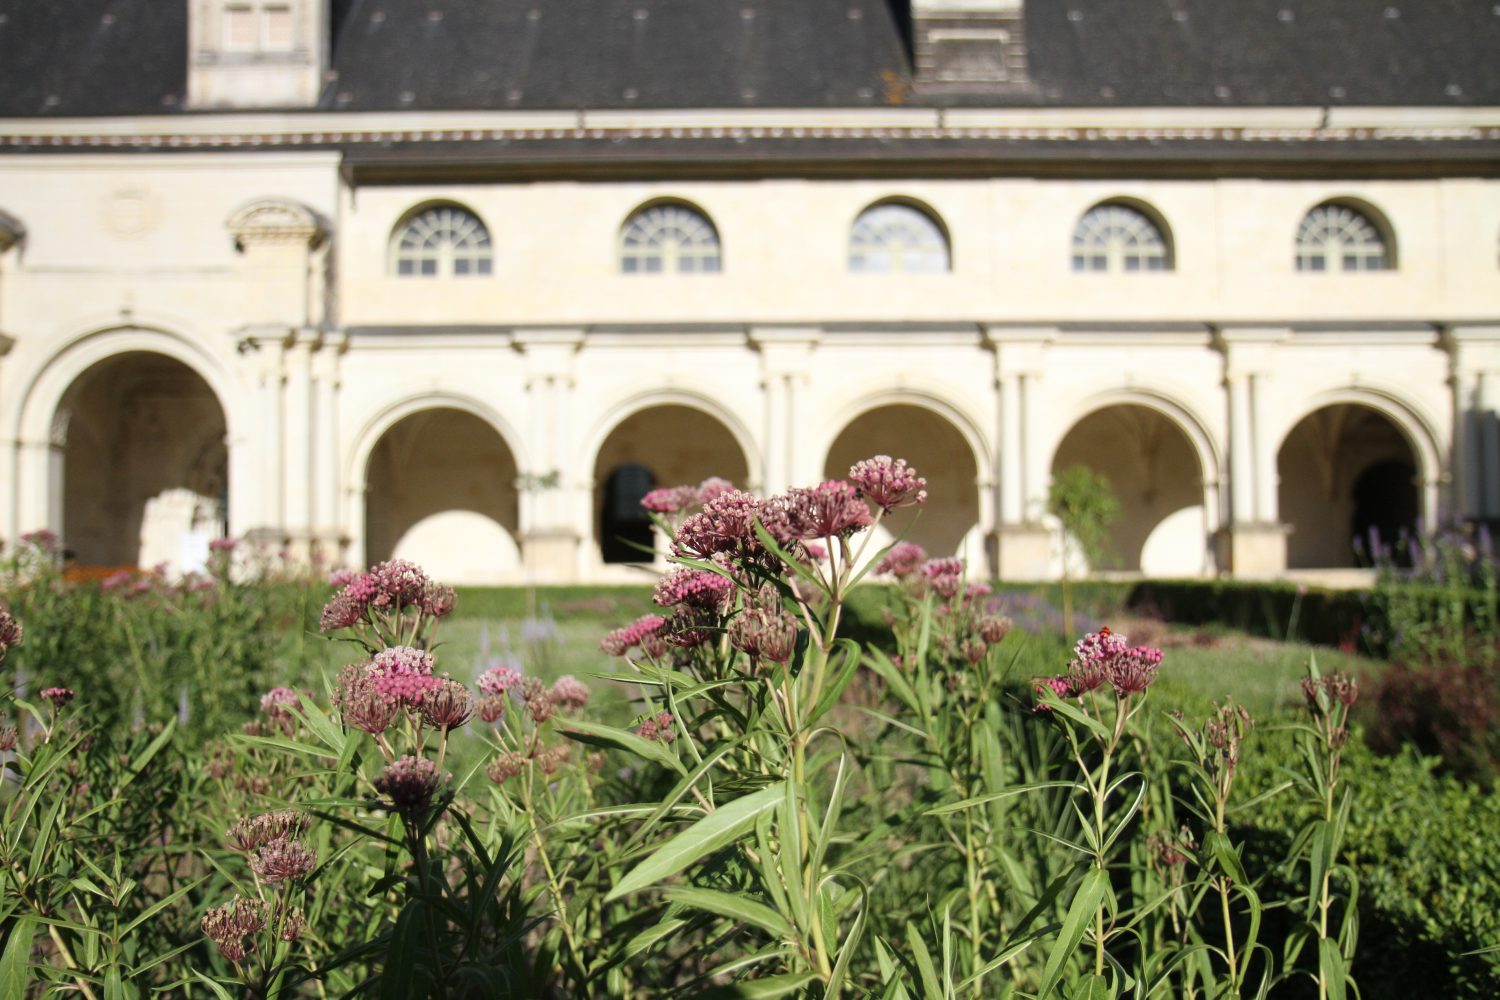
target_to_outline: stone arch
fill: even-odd
[[[163,563],[174,571],[200,570],[207,562],[209,540],[227,534],[229,498],[229,440],[226,409],[209,382],[190,365],[163,353],[130,350],[100,359],[80,372],[60,395],[49,424],[49,522],[59,531],[74,559],[85,566],[150,568]]]
[[[591,518],[598,559],[605,563],[635,563],[652,561],[637,546],[651,546],[653,530],[637,504],[647,488],[698,483],[712,476],[728,479],[740,488],[749,488],[757,473],[742,428],[738,429],[719,410],[691,397],[660,397],[621,408],[596,438],[591,451],[592,495]]]
[[[364,556],[366,564],[399,557],[421,564],[434,578],[457,584],[493,583],[518,576],[521,568],[520,469],[515,451],[498,425],[471,406],[455,406],[439,397],[391,408],[371,427],[373,432],[357,451],[361,461]]]
[[[982,487],[986,479],[985,452],[974,427],[951,406],[905,392],[872,400],[842,420],[832,422],[839,430],[825,448],[824,478],[845,479],[853,462],[881,453],[908,460],[928,481],[928,502],[921,507],[895,512],[882,522],[877,547],[901,536],[922,546],[932,556],[966,555],[978,576],[984,552]]]
[[[1053,450],[1050,472],[1053,476],[1075,465],[1084,465],[1109,479],[1122,510],[1113,528],[1111,561],[1120,569],[1157,576],[1198,576],[1208,568],[1209,540],[1217,525],[1218,452],[1200,420],[1185,406],[1164,395],[1136,390],[1108,393],[1094,397],[1078,408]],[[1060,559],[1081,560],[1080,555],[1059,544]]]
[[[1367,390],[1348,390],[1323,393],[1291,421],[1279,436],[1277,458],[1279,519],[1288,527],[1287,568],[1296,569],[1352,567],[1369,561],[1371,542],[1392,546],[1403,531],[1415,531],[1436,516],[1436,486],[1440,471],[1439,453],[1428,423],[1413,410],[1392,396]]]

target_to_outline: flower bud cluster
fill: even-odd
[[[441,784],[446,780],[446,776],[440,774],[435,763],[427,759],[408,754],[388,764],[381,775],[374,783],[376,790],[388,798],[396,811],[411,814],[419,814],[427,809]]]
[[[887,455],[879,455],[856,463],[850,468],[849,479],[861,496],[887,513],[895,509],[924,504],[927,498],[925,478],[919,477],[904,459],[893,459]]]
[[[436,620],[447,616],[454,608],[455,594],[452,588],[436,584],[416,565],[405,560],[396,559],[381,563],[365,573],[336,572],[329,581],[342,588],[324,608],[320,622],[320,630],[325,633],[372,623],[375,616],[381,614],[401,615],[404,610],[413,609],[426,618]]]
[[[18,645],[22,642],[24,631],[22,625],[6,610],[0,608],[0,660],[4,657],[5,653],[11,648]]]

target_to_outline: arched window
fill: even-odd
[[[492,274],[491,238],[482,221],[471,212],[459,206],[439,205],[424,209],[409,218],[398,229],[393,255],[395,275],[406,277],[461,277]]]
[[[950,270],[950,258],[947,238],[937,221],[926,212],[912,205],[899,202],[885,202],[869,207],[857,218],[850,235],[849,270],[856,273],[941,273]]]
[[[1072,238],[1072,269],[1078,272],[1108,272],[1169,271],[1173,269],[1172,252],[1161,227],[1142,211],[1121,203],[1105,203],[1091,208],[1078,222]]]
[[[622,273],[718,273],[721,269],[721,251],[717,231],[707,217],[695,209],[681,203],[659,203],[639,210],[627,220],[620,237],[620,264]]]
[[[1349,205],[1337,202],[1327,202],[1314,207],[1302,220],[1296,235],[1296,270],[1311,272],[1388,270],[1394,265],[1382,230],[1369,215]]]

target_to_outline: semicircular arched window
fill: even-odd
[[[899,202],[885,202],[867,208],[856,220],[850,234],[849,271],[857,273],[942,273],[950,270],[950,255],[947,237],[937,221],[926,212],[914,206]]]
[[[655,273],[718,273],[721,269],[721,252],[718,234],[710,220],[698,210],[679,203],[659,203],[639,210],[627,220],[620,237],[620,271],[626,274]]]
[[[1339,202],[1326,202],[1313,208],[1303,219],[1296,233],[1296,267],[1298,271],[1312,272],[1389,270],[1393,264],[1387,241],[1380,228],[1370,216],[1356,208]]]
[[[1082,216],[1075,228],[1072,239],[1072,269],[1077,272],[1116,272],[1171,271],[1174,265],[1171,249],[1160,226],[1143,212],[1127,205],[1116,203],[1103,203],[1092,208]]]
[[[393,251],[393,271],[400,277],[460,277],[488,275],[492,273],[492,254],[490,236],[483,222],[471,212],[459,206],[439,205],[418,212],[409,218],[398,228]]]

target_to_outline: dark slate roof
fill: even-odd
[[[1492,0],[1028,0],[1025,27],[1033,89],[1008,95],[930,94],[912,89],[903,0],[333,0],[333,75],[321,98],[322,109],[375,110],[879,106],[889,104],[1032,104],[1073,106],[1462,105],[1500,104],[1500,9]],[[186,0],[0,0],[0,117],[141,114],[181,110],[186,81]]]

